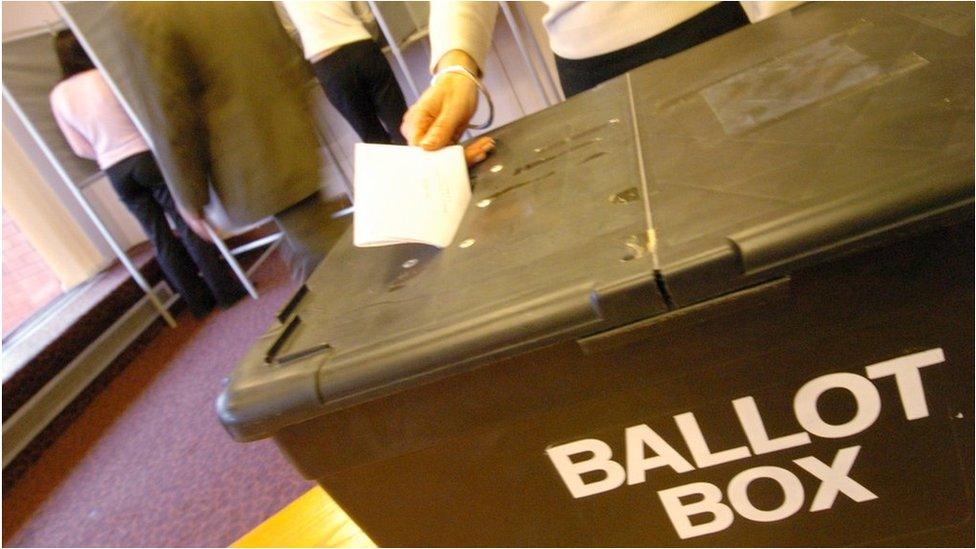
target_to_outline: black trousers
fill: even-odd
[[[242,297],[245,291],[230,269],[222,260],[216,247],[197,236],[185,222],[179,213],[152,154],[147,151],[126,158],[104,170],[119,197],[139,222],[155,249],[159,264],[168,282],[184,299],[195,316],[202,317],[211,310],[216,302],[227,307]],[[178,238],[173,234],[164,214],[169,214],[175,225]]]
[[[313,63],[312,68],[328,99],[358,134],[362,142],[385,144],[406,144],[399,128],[407,108],[404,97],[391,68],[381,50],[373,40],[364,40],[342,46],[331,54]]]
[[[601,55],[582,59],[566,59],[555,55],[557,70],[564,93],[567,98],[587,90],[605,81],[657,59],[667,57],[748,24],[749,20],[738,1],[723,1],[688,20],[660,34],[628,47]]]

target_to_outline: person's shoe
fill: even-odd
[[[203,319],[211,312],[216,304],[216,301],[208,295],[205,300],[198,302],[188,303],[188,307],[193,315],[197,319]]]
[[[242,287],[240,287],[228,295],[222,296],[218,301],[220,308],[226,310],[248,295],[247,291]]]

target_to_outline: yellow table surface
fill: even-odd
[[[316,486],[232,544],[231,547],[274,547],[297,548],[359,547],[377,547],[321,487]]]

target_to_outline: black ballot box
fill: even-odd
[[[498,152],[472,171],[473,197],[453,244],[441,250],[418,245],[357,249],[347,233],[238,366],[216,404],[223,425],[240,442],[271,437],[303,476],[318,482],[377,544],[401,546],[648,546],[973,545],[974,185],[973,4],[810,3],[644,67],[494,132]]]

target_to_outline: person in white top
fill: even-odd
[[[282,4],[300,36],[304,53],[309,62],[327,97],[365,143],[402,144],[406,142],[399,129],[406,107],[404,96],[385,57],[361,21],[369,13],[366,9],[363,16],[358,15],[353,2],[341,1],[287,1]]]
[[[70,30],[62,30],[55,38],[55,48],[62,70],[63,78],[50,93],[53,114],[69,145],[77,155],[96,161],[108,177],[120,199],[140,223],[154,247],[160,267],[171,285],[184,299],[194,316],[203,317],[213,308],[215,302],[226,308],[244,296],[244,289],[221,259],[215,246],[203,240],[192,231],[178,210],[147,144],[100,73]],[[180,238],[175,238],[164,214],[170,214]]]
[[[547,1],[548,10],[543,19],[555,57],[557,70],[564,94],[568,98],[655,59],[672,55],[749,23],[750,18],[760,19],[799,2],[784,2],[772,7],[765,2],[604,2]],[[430,15],[431,71],[436,73],[434,83],[407,112],[401,130],[410,144],[433,150],[455,142],[467,126],[477,106],[478,82],[491,41],[497,10],[496,2],[432,1]]]

